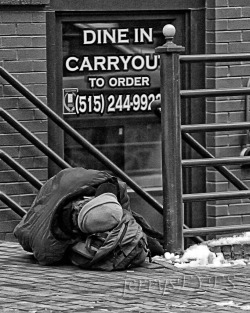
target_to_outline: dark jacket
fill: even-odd
[[[46,182],[39,191],[31,207],[27,213],[16,227],[14,234],[25,251],[32,252],[39,263],[45,265],[52,264],[61,260],[64,256],[66,249],[71,245],[80,240],[79,238],[70,236],[62,230],[58,224],[58,217],[65,206],[75,199],[82,196],[95,196],[98,186],[103,183],[116,179],[107,173],[102,171],[91,170],[87,170],[83,168],[70,168],[61,171]],[[129,199],[125,183],[119,182],[118,185],[119,200],[124,210],[130,211]]]

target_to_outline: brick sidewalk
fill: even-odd
[[[133,270],[118,272],[109,272],[86,271],[73,266],[64,265],[47,267],[38,265],[30,254],[24,252],[17,243],[0,242],[0,312],[33,312],[45,312],[49,313],[60,312],[133,312],[139,313],[150,312],[239,312],[250,312],[250,266],[218,268],[204,268],[184,270],[170,266],[166,268],[161,265],[147,263],[142,267]]]

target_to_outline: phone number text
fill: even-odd
[[[151,103],[156,100],[160,100],[160,94],[131,94],[123,95],[125,94],[113,95],[113,94],[106,96],[102,94],[97,95],[77,95],[75,102],[75,110],[77,115],[82,114],[89,114],[94,113],[101,114],[108,113],[127,112],[132,111],[136,112],[141,111],[151,111]]]

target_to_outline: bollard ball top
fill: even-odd
[[[176,31],[175,27],[171,24],[168,24],[164,26],[163,29],[163,34],[165,37],[166,38],[173,38],[175,35]]]

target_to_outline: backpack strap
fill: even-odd
[[[97,251],[94,257],[90,263],[90,265],[92,265],[96,263],[101,259],[105,257],[119,245],[122,241],[127,231],[129,220],[128,221],[126,217],[126,220],[121,222],[113,231],[111,231],[106,239],[104,244],[105,246],[106,247],[102,249],[102,247]],[[114,240],[112,240],[112,238],[117,238]]]

